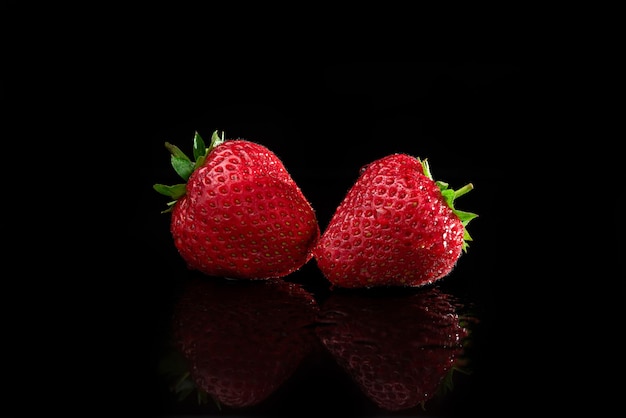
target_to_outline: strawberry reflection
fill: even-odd
[[[420,405],[424,408],[427,401],[442,393],[446,385],[451,383],[452,371],[459,368],[463,353],[463,346],[470,332],[458,314],[461,304],[435,286],[411,291],[399,290],[360,291],[340,290],[334,291],[320,308],[319,323],[316,331],[323,344],[343,369],[350,375],[366,396],[381,408],[390,411],[404,410]]]
[[[173,320],[174,343],[180,354],[188,372],[187,379],[179,379],[173,387],[182,396],[195,391],[201,401],[207,401],[208,394],[220,408],[224,405],[239,408],[257,405],[268,397],[289,378],[312,348],[318,342],[311,326],[315,320],[318,307],[313,296],[297,284],[279,280],[255,281],[241,281],[197,278],[188,283],[176,305]]]

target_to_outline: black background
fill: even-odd
[[[394,151],[429,158],[434,176],[457,188],[471,181],[476,188],[457,202],[458,207],[481,215],[469,225],[475,240],[445,283],[482,306],[481,343],[476,351],[481,371],[458,398],[457,413],[562,413],[566,409],[598,411],[622,396],[623,372],[621,336],[624,295],[620,205],[619,136],[604,129],[617,119],[618,83],[610,77],[617,66],[597,59],[606,39],[593,38],[584,19],[545,18],[549,32],[527,23],[516,25],[506,17],[479,37],[462,29],[438,43],[432,43],[445,29],[430,33],[415,22],[399,22],[402,12],[393,9],[390,20],[376,4],[376,19],[368,20],[328,9],[323,20],[278,10],[239,8],[234,14],[205,5],[202,10],[174,8],[167,3],[146,7],[106,4],[83,5],[5,1],[1,5],[3,30],[1,112],[4,262],[2,304],[4,392],[0,408],[5,415],[62,412],[126,414],[141,416],[172,414],[154,369],[182,267],[169,238],[167,217],[159,213],[166,200],[151,189],[154,183],[176,180],[163,143],[168,140],[190,151],[194,130],[207,137],[218,128],[228,136],[256,140],[276,152],[316,209],[322,229],[363,164]],[[393,47],[417,62],[368,61]],[[302,406],[326,413],[337,410],[322,394]],[[366,51],[364,61],[340,62],[336,57],[360,49]],[[452,60],[426,61],[427,51],[435,49]],[[301,277],[318,277],[313,262],[305,267]],[[600,38],[617,26],[607,24],[599,32]],[[574,60],[559,61],[564,48]],[[565,20],[576,27],[558,27]]]
[[[515,398],[516,376],[505,369],[514,356],[509,338],[515,338],[510,319],[510,278],[502,276],[501,261],[502,244],[512,238],[499,229],[505,219],[498,209],[507,181],[505,166],[513,161],[508,155],[516,152],[518,113],[516,100],[524,83],[524,71],[514,63],[460,62],[409,63],[361,62],[331,65],[313,65],[302,63],[263,65],[252,70],[241,65],[213,69],[205,79],[163,79],[155,91],[145,85],[128,98],[133,105],[125,107],[129,124],[137,129],[130,150],[143,164],[137,167],[132,199],[134,206],[127,213],[127,238],[131,242],[126,271],[134,271],[132,282],[120,276],[120,284],[131,292],[124,298],[139,331],[134,335],[136,359],[147,360],[155,348],[151,344],[164,332],[158,319],[165,319],[177,277],[183,266],[173,250],[168,228],[168,217],[159,213],[166,200],[150,188],[155,182],[170,183],[176,180],[163,142],[167,140],[189,150],[194,131],[198,130],[207,139],[215,129],[224,130],[227,138],[245,138],[265,144],[279,156],[315,209],[322,229],[356,177],[361,166],[390,153],[402,152],[429,159],[433,175],[457,188],[471,181],[476,188],[457,202],[458,208],[478,213],[480,217],[469,225],[474,241],[446,282],[451,289],[469,296],[482,312],[475,353],[479,368],[472,385],[459,394],[458,405],[449,410],[458,413],[490,410],[495,399]],[[302,398],[295,411],[322,411],[327,392],[312,389],[325,384],[323,380],[309,382],[312,399]],[[315,265],[312,261],[303,270],[304,281],[323,287],[323,281],[315,271]],[[149,361],[136,361],[145,367],[142,383],[151,388]],[[349,396],[346,405],[326,399],[336,411],[350,413]],[[156,387],[154,392],[146,391],[146,397],[161,393]],[[134,108],[142,110],[138,124]],[[134,298],[140,300],[134,312]],[[124,138],[128,137],[128,128],[124,127]]]
[[[56,272],[19,282],[14,294],[29,299],[29,306],[46,306],[45,314],[11,326],[16,341],[37,341],[12,347],[20,360],[10,367],[18,388],[10,403],[17,411],[34,409],[26,386],[45,386],[39,405],[88,411],[108,410],[143,415],[176,414],[155,368],[167,330],[166,324],[185,268],[174,249],[169,232],[169,216],[161,213],[168,199],[152,190],[153,183],[177,183],[164,142],[174,143],[190,154],[195,130],[207,140],[214,130],[224,130],[227,138],[244,138],[264,144],[279,156],[316,211],[322,231],[363,165],[390,153],[402,152],[429,159],[434,178],[446,181],[455,189],[471,181],[475,189],[457,201],[457,208],[480,214],[469,226],[474,240],[454,271],[445,281],[450,288],[464,294],[481,308],[481,321],[476,356],[480,369],[469,388],[460,394],[455,412],[494,410],[493,399],[517,398],[517,376],[507,371],[514,335],[509,323],[511,290],[509,272],[502,274],[502,249],[510,239],[500,207],[509,180],[506,173],[519,140],[519,97],[524,94],[525,74],[519,63],[466,60],[442,62],[355,62],[331,64],[304,62],[181,62],[172,70],[159,69],[158,62],[119,61],[97,63],[99,72],[70,67],[68,74],[46,73],[36,80],[9,79],[5,91],[14,99],[12,135],[33,136],[32,146],[42,135],[55,150],[42,165],[42,178],[55,174],[47,203],[52,220],[45,225],[50,232],[43,239],[53,249]],[[323,289],[326,284],[311,261],[298,276]],[[324,412],[323,391],[312,391],[311,399],[302,396],[302,412],[315,405],[314,411]],[[350,405],[341,405],[338,396],[327,409],[350,414]],[[24,312],[21,297],[14,298],[19,309]],[[40,99],[32,102],[33,85]],[[40,377],[24,372],[25,364]],[[312,381],[311,388],[324,383]]]
[[[5,230],[11,241],[4,257],[19,266],[5,283],[6,380],[12,382],[5,406],[9,412],[106,412],[145,416],[177,414],[155,370],[167,332],[166,324],[185,269],[172,244],[167,215],[160,213],[168,200],[151,189],[154,183],[177,183],[164,142],[169,141],[190,154],[195,130],[207,140],[214,130],[224,130],[227,138],[246,138],[267,146],[277,154],[316,210],[322,231],[363,165],[391,153],[402,152],[429,159],[433,176],[458,188],[472,181],[474,190],[457,201],[456,207],[480,215],[469,226],[474,240],[452,274],[444,279],[447,287],[466,296],[480,308],[481,320],[475,351],[479,372],[457,397],[451,410],[459,414],[499,412],[502,403],[533,411],[524,389],[524,353],[533,352],[518,301],[529,293],[513,279],[523,265],[511,264],[510,249],[518,237],[511,234],[511,212],[504,211],[519,183],[517,168],[527,144],[522,134],[538,100],[528,96],[530,70],[523,62],[474,59],[473,54],[460,54],[457,60],[430,62],[337,62],[333,60],[287,61],[223,58],[207,48],[187,49],[168,38],[166,24],[154,39],[140,31],[124,38],[137,20],[129,19],[122,33],[117,25],[92,25],[98,11],[91,11],[65,27],[59,19],[50,31],[34,31],[34,39],[25,36],[35,25],[26,11],[10,4],[4,17],[10,25],[3,82],[5,156],[11,162],[3,166],[7,193],[13,203],[5,209]],[[318,389],[325,382],[312,380],[290,405],[292,412],[351,413],[340,394]],[[323,290],[326,284],[311,261],[296,276]],[[46,11],[39,9],[36,22],[45,20]],[[354,388],[342,387],[354,396]]]

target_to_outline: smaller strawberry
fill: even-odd
[[[454,200],[473,189],[470,183],[456,191],[449,188],[447,183],[433,180],[427,161],[405,154],[398,153],[383,157],[363,167],[360,175],[336,210],[313,252],[319,268],[334,286],[349,288],[384,286],[420,286],[431,283],[446,276],[451,272],[462,253],[466,251],[471,238],[465,226],[478,215],[454,209]]]
[[[245,279],[263,279],[283,277],[299,269],[312,258],[312,250],[319,238],[320,231],[314,210],[279,158],[268,148],[251,141],[240,139],[226,140],[215,131],[207,148],[198,132],[194,135],[193,161],[174,145],[165,143],[171,154],[171,165],[185,182],[174,186],[154,185],[156,191],[172,199],[166,212],[171,212],[170,228],[175,246],[189,268],[209,275]]]

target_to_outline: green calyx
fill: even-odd
[[[440,190],[443,197],[448,205],[458,217],[461,221],[464,228],[464,240],[462,250],[467,253],[468,241],[472,241],[472,238],[467,230],[467,225],[470,221],[478,216],[477,214],[458,210],[454,206],[455,199],[467,193],[473,189],[473,184],[469,183],[457,190],[449,189],[448,183],[440,181],[435,181]],[[434,181],[431,173],[427,159],[421,160],[420,161],[423,168],[424,175]]]
[[[186,191],[186,184],[191,174],[199,167],[203,165],[209,153],[216,147],[224,142],[224,131],[221,137],[218,134],[217,130],[213,132],[208,148],[197,130],[194,135],[193,150],[193,156],[194,160],[190,159],[180,148],[166,141],[165,146],[171,155],[171,164],[175,171],[185,182],[173,185],[154,184],[152,188],[161,194],[173,199],[167,203],[168,208],[161,213],[171,212],[176,201],[185,195]]]

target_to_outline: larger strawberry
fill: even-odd
[[[313,330],[318,308],[315,298],[299,284],[282,280],[246,281],[225,279],[207,280],[197,277],[187,283],[175,307],[173,319],[173,344],[185,360],[190,381],[180,380],[175,390],[196,389],[199,394],[210,395],[218,404],[234,408],[243,408],[259,404],[273,394],[297,369],[302,361],[312,353],[318,342]]]
[[[471,238],[466,228],[467,223],[478,215],[454,209],[454,200],[472,189],[471,183],[456,191],[449,188],[447,183],[433,181],[427,161],[406,154],[396,153],[377,160],[362,168],[360,175],[337,208],[314,250],[314,255],[320,269],[334,286],[350,288],[381,286],[422,286],[442,278],[451,272]]]
[[[420,405],[424,406],[438,394],[444,395],[454,380],[453,370],[467,371],[467,365],[460,366],[466,342],[470,332],[459,312],[463,305],[450,295],[434,287],[426,287],[418,289],[387,289],[387,292],[372,294],[369,290],[351,291],[340,289],[332,293],[320,309],[319,324],[316,331],[323,344],[333,356],[337,362],[352,378],[367,397],[382,409],[393,411],[405,410]]]
[[[311,259],[313,248],[320,236],[320,231],[314,210],[279,158],[266,147],[251,141],[240,139],[225,140],[215,131],[207,148],[198,132],[194,136],[193,161],[174,145],[165,143],[171,154],[172,166],[185,182],[174,186],[154,185],[155,190],[171,198],[167,212],[171,212],[171,232],[176,248],[190,269],[197,270],[208,275],[250,279],[280,278],[294,272]]]

